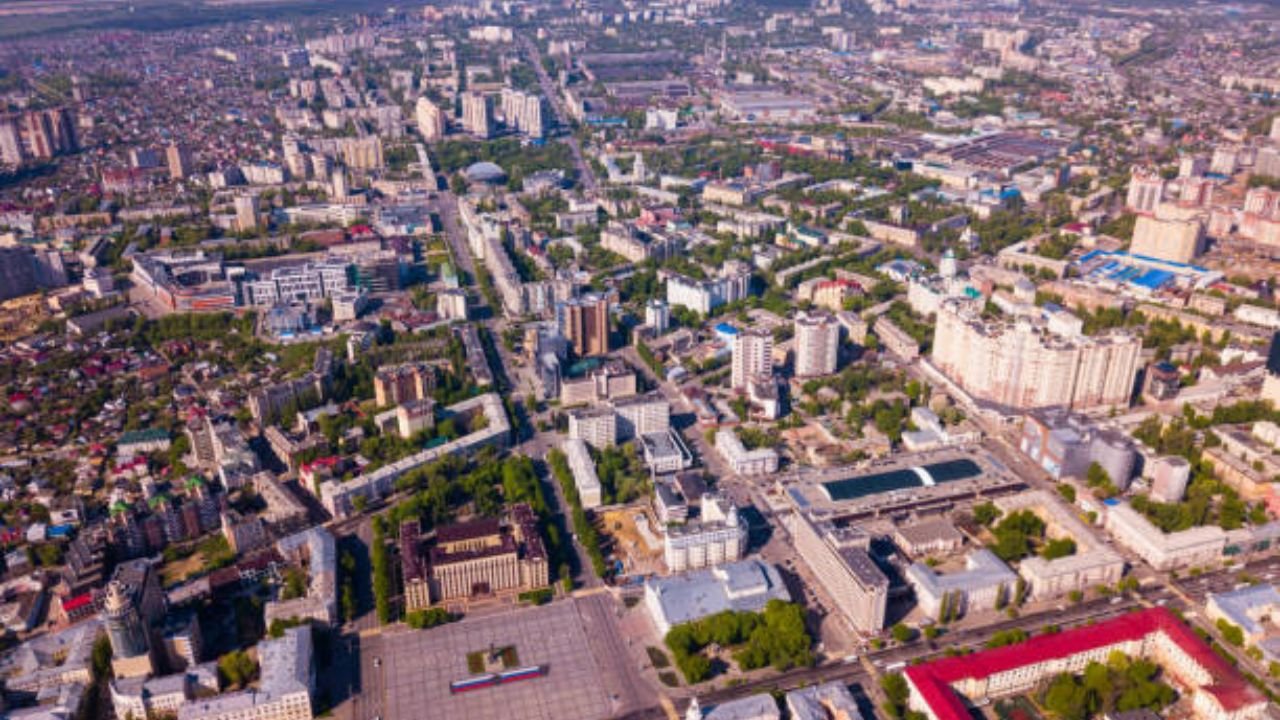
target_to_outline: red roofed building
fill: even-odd
[[[1041,682],[1061,673],[1081,674],[1090,662],[1105,663],[1113,651],[1155,662],[1191,697],[1195,715],[1202,720],[1252,720],[1265,715],[1268,699],[1202,641],[1185,624],[1165,608],[1152,608],[1086,627],[1033,638],[1025,642],[969,655],[953,657],[907,668],[904,672],[910,691],[910,706],[933,720],[970,720],[967,701],[974,702],[1031,691]]]
[[[96,609],[91,592],[86,592],[73,597],[55,597],[54,618],[59,625],[68,625],[92,616],[96,613]]]

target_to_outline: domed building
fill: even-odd
[[[495,163],[484,161],[471,164],[463,173],[469,183],[480,183],[494,185],[503,183],[507,178],[505,171]]]

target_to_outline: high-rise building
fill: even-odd
[[[1012,323],[987,323],[980,316],[980,309],[970,302],[955,299],[944,302],[938,314],[931,362],[976,400],[1014,409],[1027,409],[1057,406],[1079,409],[1128,406],[1134,386],[1141,349],[1141,338],[1124,332],[1100,336],[1055,336],[1024,318]]]
[[[536,93],[529,93],[511,88],[504,88],[501,95],[501,108],[504,119],[508,126],[530,137],[541,138],[545,133],[544,119],[546,115],[544,98]]]
[[[1203,176],[1208,167],[1208,160],[1204,156],[1192,154],[1186,154],[1181,157],[1179,165],[1179,178],[1185,179],[1199,177]]]
[[[102,612],[114,656],[118,658],[133,658],[147,653],[149,649],[147,634],[129,591],[120,582],[112,581],[107,587]]]
[[[645,310],[646,325],[653,329],[655,335],[664,335],[669,328],[670,322],[670,309],[667,303],[661,299],[653,298],[646,303]]]
[[[70,112],[64,108],[28,111],[21,116],[20,134],[28,156],[44,159],[72,152],[78,149],[78,140]]]
[[[1280,177],[1280,148],[1273,147],[1259,149],[1255,160],[1254,173],[1258,175],[1265,175],[1271,177]]]
[[[609,348],[609,302],[607,296],[593,293],[570,299],[560,304],[557,309],[558,320],[561,332],[579,357],[606,354]]]
[[[192,173],[192,161],[188,149],[175,143],[168,146],[166,152],[166,156],[169,174],[172,179],[183,179]]]
[[[1280,208],[1280,191],[1274,191],[1264,187],[1257,187],[1249,190],[1246,194],[1243,209],[1246,214],[1262,216],[1270,216]]]
[[[836,371],[839,339],[839,326],[831,313],[800,313],[795,320],[795,376],[800,377],[811,377],[831,374]]]
[[[343,200],[347,198],[349,194],[347,179],[345,168],[340,167],[336,167],[331,174],[331,185],[330,192],[333,200]]]
[[[437,141],[443,138],[445,133],[445,119],[443,110],[428,98],[424,96],[418,99],[415,111],[419,132],[425,141]]]
[[[1136,170],[1133,174],[1129,184],[1126,203],[1126,207],[1133,211],[1141,213],[1153,213],[1162,200],[1165,182],[1158,172],[1151,170]]]
[[[462,123],[465,131],[482,138],[489,138],[493,133],[493,105],[491,97],[477,92],[467,92],[462,99]]]
[[[244,232],[253,230],[257,228],[258,201],[256,196],[248,194],[236,196],[234,203],[236,222],[236,226],[239,231]]]
[[[1189,263],[1205,251],[1205,230],[1203,220],[1195,217],[1184,219],[1171,218],[1163,219],[1157,216],[1142,215],[1136,220],[1130,250],[1133,254],[1147,256],[1179,263]]]
[[[745,330],[735,335],[732,344],[731,388],[736,389],[746,389],[750,379],[757,376],[767,376],[772,374],[772,362],[773,338],[770,333],[756,330]]]
[[[18,123],[15,118],[0,118],[0,162],[11,165],[20,165],[25,159],[26,155]]]

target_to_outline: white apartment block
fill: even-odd
[[[617,417],[616,422],[617,440],[624,442],[642,435],[665,432],[670,429],[670,403],[660,394],[656,392],[619,400],[612,402],[612,408]]]
[[[731,385],[732,389],[746,389],[751,378],[759,376],[771,376],[773,369],[773,336],[768,332],[752,330],[744,330],[734,336],[732,343]]]
[[[581,503],[584,508],[591,509],[599,507],[602,503],[602,488],[595,469],[594,463],[584,440],[571,438],[563,443],[562,448],[573,476],[574,483]]]
[[[423,96],[418,99],[415,108],[415,114],[419,131],[425,141],[438,141],[444,137],[446,128],[444,111],[427,97]]]
[[[812,377],[833,374],[837,368],[839,343],[839,326],[832,315],[825,313],[816,313],[812,314],[800,313],[794,321],[795,375],[799,377]]]
[[[931,362],[961,388],[976,399],[1015,409],[1028,409],[1057,406],[1079,409],[1129,405],[1140,358],[1141,338],[1128,332],[1094,337],[1063,337],[1050,334],[1023,317],[1012,323],[987,323],[978,316],[979,309],[967,301],[947,300],[938,314]]]
[[[747,549],[748,529],[734,505],[725,498],[717,495],[703,494],[700,518],[687,524],[670,526],[665,530],[664,543],[664,561],[670,572],[676,572],[714,566],[736,561],[743,557]]]
[[[583,441],[590,446],[598,448],[611,447],[616,445],[617,433],[617,417],[611,408],[574,409],[568,413],[568,432],[569,438]]]

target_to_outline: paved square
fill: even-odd
[[[563,720],[595,720],[611,716],[610,703],[575,602],[559,602],[543,607],[522,609],[497,616],[472,619],[434,629],[382,636],[381,662],[385,678],[386,720],[421,720],[425,718]],[[466,653],[514,644],[518,653],[520,666],[542,665],[548,674],[539,678],[452,695],[449,683],[469,677]]]

